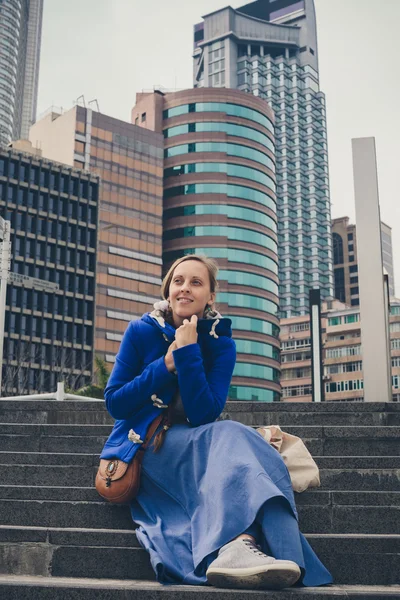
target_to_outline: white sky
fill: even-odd
[[[96,98],[103,113],[128,121],[136,93],[159,85],[169,88],[192,88],[192,26],[205,14],[230,4],[224,0],[87,0],[45,0],[42,41],[38,115],[53,105],[69,109],[75,100],[83,94],[87,102]],[[315,0],[318,30],[319,67],[321,90],[326,93],[332,217],[348,215],[354,223],[354,204],[352,170],[351,137],[376,137],[381,211],[382,219],[393,228],[394,267],[396,288],[400,296],[400,185],[395,181],[400,168],[400,93],[398,29],[400,21],[400,0]],[[245,4],[247,0],[232,0],[231,5],[236,8]]]

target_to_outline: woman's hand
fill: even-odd
[[[178,348],[188,345],[197,343],[198,336],[197,331],[197,326],[198,318],[195,314],[190,318],[190,322],[186,319],[184,320],[182,325],[176,330],[175,336],[175,340]]]
[[[173,372],[176,370],[172,352],[178,347],[176,341],[174,341],[169,347],[164,359],[166,367],[169,372]]]

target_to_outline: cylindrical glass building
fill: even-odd
[[[280,368],[279,353],[277,227],[275,185],[275,157],[273,113],[266,101],[237,90],[202,88],[163,95],[163,129],[165,141],[164,184],[163,264],[166,271],[175,259],[186,253],[205,254],[216,259],[220,267],[220,288],[217,298],[218,308],[223,315],[231,318],[237,347],[237,362],[230,392],[230,399],[268,402],[279,399],[280,388],[279,381]]]

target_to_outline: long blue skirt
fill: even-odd
[[[205,572],[222,546],[245,531],[254,535],[264,551],[278,559],[294,560],[302,570],[301,583],[306,586],[316,586],[332,583],[332,577],[298,529],[297,514],[289,473],[279,454],[252,428],[233,421],[218,421],[213,423],[193,428],[185,424],[174,425],[165,435],[163,447],[155,454],[150,445],[144,454],[140,492],[131,505],[132,518],[138,526],[137,536],[142,546],[147,550],[158,581],[165,583],[207,584]]]

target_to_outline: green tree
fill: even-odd
[[[95,364],[96,366],[94,374],[94,382],[81,388],[74,392],[77,395],[95,398],[103,398],[106,385],[110,375],[110,372],[106,364],[106,361],[97,356],[95,358]]]

